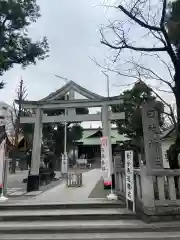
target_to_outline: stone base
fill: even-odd
[[[167,222],[174,221],[180,221],[180,206],[171,206],[173,205],[166,206],[148,207],[144,207],[140,202],[136,201],[136,213],[138,217],[138,218],[147,223],[156,222],[164,222],[169,221]]]
[[[36,191],[40,190],[39,189],[40,181],[39,175],[28,175],[27,188],[27,192]]]

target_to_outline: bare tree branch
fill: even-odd
[[[172,121],[175,127],[176,127],[177,124],[173,109],[170,103],[169,105],[157,92],[152,89],[153,92],[164,104],[165,105],[169,108],[170,112],[169,115],[172,119]]]
[[[142,27],[150,30],[157,31],[161,31],[161,28],[159,27],[154,26],[150,25],[147,24],[142,21],[134,16],[131,12],[126,9],[121,5],[119,5],[118,8],[126,15],[131,19],[141,26]]]
[[[162,28],[164,25],[166,13],[167,4],[167,0],[163,0],[163,3],[162,14],[160,22],[160,27]]]
[[[172,71],[173,73],[174,68],[173,70],[170,65],[166,62],[157,54],[155,54],[159,59],[166,67],[172,80],[173,81],[174,81],[174,77]]]
[[[158,87],[153,86],[153,88],[160,92],[169,93],[169,94],[173,94],[173,92],[172,91],[164,90],[166,89],[161,89]]]
[[[167,51],[167,47],[153,47],[149,48],[143,47],[137,47],[129,45],[124,41],[121,42],[122,45],[120,46],[116,46],[111,44],[104,39],[105,40],[101,40],[100,42],[105,45],[113,49],[120,50],[124,49],[128,49],[136,51],[151,52],[162,52]]]
[[[165,80],[151,69],[149,68],[144,67],[144,66],[137,63],[133,62],[134,66],[139,69],[147,71],[146,73],[142,73],[141,71],[141,76],[148,77],[149,74],[153,74],[151,75],[150,76],[150,77],[156,79],[154,80],[160,81],[168,85],[169,87],[172,91],[174,94],[174,88],[171,83],[166,80]]]
[[[11,116],[11,122],[13,126],[13,130],[15,131],[16,124],[15,121],[13,113],[13,111],[10,112]],[[13,108],[13,110],[14,110],[14,109]]]
[[[16,117],[18,116],[17,110],[16,107],[15,102],[13,102],[13,110]]]
[[[127,73],[128,74],[124,73],[123,73],[117,70],[114,70],[108,67],[106,67],[97,62],[98,61],[94,58],[92,58],[94,59],[90,58],[96,65],[106,71],[109,71],[114,73],[118,75],[130,78],[139,80],[139,77],[136,75],[131,75]],[[126,85],[127,84],[123,85],[126,86]]]
[[[97,66],[107,71],[110,71],[115,73],[119,75],[134,79],[135,81],[129,84],[113,84],[114,86],[121,87],[128,87],[136,83],[138,82],[136,81],[140,81],[145,82],[141,80],[142,75],[143,77],[146,76],[142,74],[137,67],[137,66],[141,68],[142,69],[146,70],[151,73],[155,76],[156,76],[156,80],[158,80],[167,84],[172,90],[173,92],[173,86],[169,83],[171,82],[166,81],[163,79],[157,74],[152,70],[150,69],[145,68],[145,67],[138,64],[132,63],[136,65],[135,71],[136,69],[136,74],[132,75],[130,75],[130,73],[125,74],[120,72],[121,71],[110,69],[109,67],[105,67],[100,64],[95,60],[97,59],[91,59]],[[165,112],[166,115],[168,115],[168,118],[171,118],[171,123],[172,121],[175,127],[177,123],[176,120],[172,106],[166,101],[153,89],[155,87],[153,87],[148,84],[146,84],[152,91],[158,99],[162,101],[164,105],[168,107],[169,109],[169,113]],[[159,91],[165,91],[167,90],[157,89]],[[170,92],[168,91],[168,93],[172,93]]]

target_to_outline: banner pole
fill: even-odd
[[[6,140],[5,138],[2,148],[3,148],[2,152],[3,150],[2,159],[2,163],[3,161],[2,166],[2,181],[1,179],[2,183],[2,189],[1,187],[2,190],[1,191],[0,202],[3,202],[8,200],[9,199],[5,197],[4,194],[4,184],[5,170],[5,154],[6,144]]]

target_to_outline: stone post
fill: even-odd
[[[42,111],[39,106],[38,108],[37,106],[36,113],[36,117],[34,127],[33,145],[31,162],[31,166],[30,173],[28,177],[27,191],[29,192],[32,191],[37,191],[39,188],[39,170],[41,153],[42,135]]]
[[[140,167],[141,183],[142,199],[143,209],[140,209],[146,214],[151,214],[155,207],[154,196],[153,176],[148,175],[148,170],[146,166],[142,166]]]
[[[153,177],[151,174],[151,170],[156,169],[162,169],[163,167],[162,153],[160,137],[160,131],[158,113],[155,107],[155,102],[153,101],[146,101],[142,106],[142,115],[143,135],[144,139],[145,161],[145,165],[140,167],[141,182],[142,198],[142,203],[143,211],[145,214],[149,214],[153,213],[155,206],[154,186]]]
[[[150,102],[145,102],[142,106],[142,119],[143,129],[144,141],[145,159],[147,168],[151,171],[151,169],[162,169],[163,167],[162,150],[161,146],[160,133],[158,114],[157,110],[155,108],[155,102],[153,101],[148,101]]]
[[[120,173],[121,169],[123,169],[124,168],[122,160],[122,151],[120,147],[121,146],[117,146],[114,151],[114,166],[115,182],[115,189],[117,192],[120,191],[121,187],[119,186],[123,184],[124,183],[120,182],[121,181],[120,177]]]

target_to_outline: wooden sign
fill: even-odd
[[[133,151],[125,151],[125,166],[126,182],[126,199],[130,201],[134,202],[134,181],[133,164]]]

